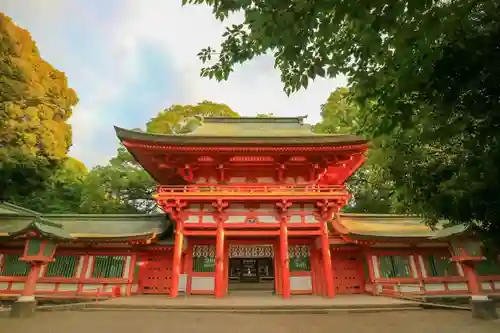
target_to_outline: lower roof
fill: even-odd
[[[443,240],[450,237],[464,233],[468,228],[464,225],[457,225],[449,227],[445,227],[445,222],[441,222],[434,228],[429,227],[422,218],[415,216],[380,214],[357,214],[341,213],[337,218],[332,221],[334,228],[340,233],[354,239],[384,239],[388,240],[407,239],[416,239]]]
[[[8,237],[13,234],[28,227],[35,221],[41,218],[52,223],[59,225],[64,232],[77,239],[88,240],[94,239],[109,240],[146,239],[162,233],[168,228],[170,222],[165,214],[42,214],[31,211],[25,211],[18,209],[19,207],[9,204],[0,203],[0,237]]]
[[[166,214],[42,214],[9,204],[0,203],[0,238],[7,237],[26,229],[41,218],[49,223],[59,226],[66,235],[78,240],[113,240],[122,241],[132,239],[149,239],[166,231],[171,223]],[[415,216],[390,215],[386,214],[357,214],[341,213],[332,222],[333,228],[340,234],[352,239],[397,241],[403,239],[426,240],[444,240],[462,234],[469,229],[464,225],[457,225],[449,227],[444,227],[444,222],[439,224],[436,228],[432,228],[425,224],[423,219]]]

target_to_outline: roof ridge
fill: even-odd
[[[201,117],[202,121],[206,123],[282,123],[299,124],[303,124],[303,120],[308,117],[307,116],[289,117],[255,117],[257,116],[251,117]]]
[[[0,201],[0,207],[3,206],[14,214],[23,215],[23,213],[32,216],[37,216],[42,215],[42,214],[36,211],[14,204],[4,201]]]

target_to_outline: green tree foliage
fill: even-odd
[[[28,195],[18,199],[16,203],[20,205],[42,213],[57,213],[80,212],[80,204],[84,187],[84,183],[88,174],[86,166],[81,162],[68,156],[64,162],[44,183],[44,188],[33,192]]]
[[[274,113],[265,113],[261,114],[257,114],[257,118],[267,118],[274,117]]]
[[[193,130],[200,124],[201,118],[206,117],[236,117],[239,115],[230,109],[227,105],[207,101],[203,101],[195,105],[173,105],[167,109],[158,113],[156,117],[150,120],[147,124],[147,132],[166,134],[179,134],[191,132]]]
[[[122,147],[120,147],[115,157],[111,159],[107,165],[94,167],[86,178],[81,200],[80,212],[91,213],[150,213],[155,211],[156,205],[152,198],[155,183],[151,177],[139,166],[128,152]]]
[[[14,24],[10,18],[0,12],[0,199],[18,203],[25,196],[37,190],[43,189],[45,182],[66,159],[68,150],[71,145],[71,127],[67,122],[77,101],[76,93],[69,88],[65,74],[57,70],[41,58],[38,50],[28,31],[20,28]],[[49,187],[53,185],[51,179]]]
[[[107,165],[94,168],[86,178],[80,211],[88,213],[132,213],[136,212],[149,213],[156,210],[156,204],[152,197],[155,191],[155,182],[145,170],[137,163],[129,152],[123,147],[119,147],[117,154]],[[187,133],[195,129],[200,123],[200,118],[214,116],[235,117],[239,115],[231,110],[227,105],[204,101],[195,105],[174,105],[159,113],[146,124],[147,132],[165,134]]]
[[[263,54],[272,53],[287,93],[306,87],[314,77],[334,77],[340,74],[346,74],[361,106],[359,118],[365,135],[382,141],[378,145],[385,150],[385,166],[395,184],[395,195],[411,209],[428,217],[431,222],[443,218],[456,222],[476,222],[500,243],[500,196],[499,192],[500,156],[500,119],[498,115],[500,92],[498,83],[500,51],[500,2],[493,0],[421,1],[416,0],[372,2],[294,0],[290,1],[252,0],[184,0],[184,3],[206,4],[212,7],[215,16],[224,21],[232,12],[244,12],[244,21],[226,29],[220,50],[216,52],[210,47],[200,51],[199,56],[208,66],[201,71],[202,76],[225,80],[236,65]]]
[[[401,212],[393,194],[394,192],[394,186],[393,182],[387,180],[388,176],[384,167],[384,151],[377,147],[377,143],[373,143],[365,162],[361,168],[348,179],[347,186],[352,196],[351,201],[344,207],[344,211],[356,213],[396,213]],[[352,100],[351,92],[346,88],[340,88],[331,93],[326,103],[321,106],[321,111],[322,121],[314,126],[314,131],[318,133],[335,134],[357,134],[361,132],[362,125],[359,120],[360,109]]]

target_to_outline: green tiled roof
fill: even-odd
[[[456,235],[465,233],[469,231],[470,227],[464,224],[457,224],[459,225],[449,226],[437,231],[433,237],[430,238],[434,239],[447,239]]]
[[[169,225],[165,214],[128,214],[124,215],[120,214],[116,215],[105,214],[91,215],[82,214],[78,215],[69,215],[60,214],[56,215],[45,215],[49,220],[61,223],[68,232],[78,238],[123,238],[159,234],[165,231]]]
[[[339,145],[366,144],[368,140],[352,135],[317,134],[311,131],[311,126],[302,122],[305,117],[242,117],[238,118],[228,117],[208,117],[203,119],[202,124],[191,133],[170,135],[162,134],[154,134],[115,127],[118,138],[123,141],[130,140],[145,141],[163,144],[192,145],[206,145],[223,143],[229,145],[261,144],[299,145]]]
[[[24,215],[28,215],[35,216],[40,214],[36,212],[16,205],[5,202],[0,202],[0,214]]]
[[[36,215],[4,213],[0,212],[0,237],[8,237],[30,227],[34,227],[38,229],[43,233],[52,234],[61,238],[92,239],[117,239],[140,238],[147,238],[166,231],[170,223],[165,214],[41,214],[34,212]]]
[[[340,232],[356,239],[413,239],[411,238],[434,240],[440,240],[463,233],[468,228],[464,225],[458,225],[450,227],[444,227],[445,221],[439,223],[434,230],[427,225],[422,218],[415,216],[409,216],[377,214],[348,214],[344,213],[339,215],[338,219],[333,223],[338,223],[336,229]]]
[[[10,226],[11,231],[8,232],[9,236],[16,236],[23,235],[30,231],[38,231],[43,237],[48,238],[67,240],[74,239],[66,230],[64,230],[61,224],[54,223],[48,220],[41,217],[36,217],[30,221],[30,218],[19,219],[17,223],[11,223]]]

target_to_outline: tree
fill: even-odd
[[[55,173],[44,182],[44,188],[33,192],[28,195],[18,199],[16,203],[24,207],[43,213],[62,213],[79,212],[84,184],[88,171],[86,167],[82,162],[68,156]]]
[[[147,123],[147,132],[155,133],[168,134],[185,133],[190,132],[196,128],[200,123],[202,117],[235,117],[239,116],[226,105],[207,101],[203,101],[195,105],[173,105],[167,109],[159,113]]]
[[[67,122],[77,101],[76,93],[69,88],[65,74],[57,70],[41,58],[37,46],[31,38],[29,32],[16,26],[9,17],[0,12],[0,174],[0,200],[18,202],[24,196],[43,188],[44,184],[65,160],[71,143],[71,127]]]
[[[232,12],[240,11],[245,14],[243,23],[226,28],[220,51],[216,53],[210,46],[198,54],[207,65],[200,74],[219,80],[226,80],[236,64],[244,63],[257,56],[272,52],[287,93],[306,88],[310,79],[346,74],[360,107],[359,117],[365,136],[381,140],[387,161],[385,165],[395,185],[395,195],[417,212],[427,217],[430,223],[444,218],[454,222],[474,223],[500,244],[500,195],[498,191],[500,124],[498,113],[500,93],[496,79],[499,73],[497,63],[500,58],[500,3],[494,0],[420,1],[416,0],[354,3],[347,1],[259,1],[185,0],[184,3],[204,3],[213,7],[215,16],[223,21]]]
[[[274,113],[265,113],[261,114],[257,114],[257,116],[255,117],[260,118],[267,118],[274,117]]]
[[[349,203],[344,207],[344,211],[355,213],[400,213],[400,208],[393,195],[394,190],[394,186],[393,182],[389,181],[384,167],[384,151],[378,148],[375,142],[367,155],[367,159],[361,168],[348,179],[346,184],[352,197]],[[352,100],[352,95],[348,88],[340,88],[331,93],[326,103],[321,106],[321,111],[322,121],[314,126],[314,131],[318,133],[337,134],[357,134],[361,132],[362,125],[359,118],[360,111],[358,106]]]
[[[135,161],[133,157],[122,145],[117,152],[117,156],[111,159],[107,165],[94,168],[86,179],[80,211],[90,213],[132,213],[136,212],[151,213],[157,209],[156,204],[152,197],[155,191],[155,182],[147,172]],[[159,113],[147,123],[147,132],[165,134],[187,133],[193,130],[200,124],[201,118],[213,116],[235,117],[239,115],[231,110],[227,105],[204,101],[195,105],[174,105]]]

